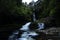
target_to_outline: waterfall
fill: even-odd
[[[44,23],[38,23],[39,30],[44,29]],[[33,19],[34,23],[36,21],[36,17],[34,12],[33,14]]]
[[[40,34],[38,34],[34,31],[32,31],[29,29],[29,25],[33,22],[30,22],[26,23],[26,24],[21,27],[23,28],[20,28],[12,33],[13,34],[9,36],[8,40],[36,40],[31,37],[35,36],[34,37],[38,35]],[[38,24],[37,28],[38,27],[39,27],[38,30],[44,29],[44,23],[37,23],[36,26]],[[34,12],[33,14],[33,19],[34,23],[36,21],[36,17]],[[20,31],[24,31],[23,32],[20,37],[19,39],[18,36],[18,35]]]
[[[29,29],[29,26],[31,24],[31,22],[29,22],[22,26],[22,28],[19,28],[17,31],[14,31],[12,34],[12,35],[9,36],[8,40],[36,40],[32,38],[32,36],[36,36],[39,35],[39,34],[36,33],[35,31],[32,31]],[[38,26],[37,27],[39,27],[38,30],[44,29],[44,23],[38,23]],[[35,16],[35,13],[33,12],[33,20],[35,22],[36,21],[36,16]],[[18,35],[20,31],[23,31],[23,33],[22,33],[20,38],[18,38]],[[34,3],[33,3],[33,6],[34,6]],[[34,2],[34,1],[33,1]]]
[[[9,36],[8,40],[36,40],[31,37],[34,36],[40,35],[38,34],[34,31],[30,31],[29,26],[31,23],[32,22],[30,22],[26,23],[26,24],[21,27],[23,28],[20,28],[20,29],[13,32],[12,35]],[[44,29],[44,23],[38,23],[38,26],[36,27],[39,27],[38,30]],[[18,39],[18,35],[20,31],[24,31],[21,35],[20,39],[19,37]]]
[[[38,23],[38,27],[40,28],[38,28],[39,30],[44,29],[44,23]]]
[[[9,36],[8,40],[36,40],[31,37],[33,36],[37,36],[38,34],[34,31],[30,31],[29,26],[31,23],[32,22],[30,22],[26,23],[26,24],[21,27],[23,28],[20,28],[12,33],[13,34]],[[38,26],[36,27],[39,27],[38,30],[44,29],[44,23],[38,23]],[[20,39],[19,37],[18,39],[18,35],[20,31],[24,31],[21,35]],[[36,21],[35,14],[33,14],[33,18],[34,22]]]
[[[23,27],[18,30],[13,32],[12,35],[9,36],[8,40],[35,40],[31,37],[33,36],[37,36],[38,34],[34,31],[30,31],[29,29],[29,25],[32,23],[30,22],[26,23],[26,24],[22,26]],[[18,35],[21,30],[22,31],[25,31],[22,33],[20,38],[18,38]],[[20,31],[19,31],[19,30],[20,30]]]
[[[18,30],[17,30],[13,32],[12,35],[9,36],[8,40],[17,40],[17,39],[19,32]]]
[[[8,40],[36,40],[31,37],[34,36],[40,35],[38,34],[34,31],[32,31],[29,29],[29,25],[33,22],[29,22],[27,23],[26,24],[21,27],[23,28],[20,28],[12,33],[13,34],[9,36]],[[44,29],[44,23],[36,23],[39,25],[36,27],[39,27],[38,30]],[[34,12],[33,14],[33,19],[34,23],[36,21],[36,17]],[[20,31],[24,31],[23,32],[20,37],[19,39],[18,36],[18,35]]]
[[[30,22],[26,23],[25,26],[24,24],[20,30],[24,30],[25,31],[29,30],[29,25],[32,23]]]
[[[35,13],[33,13],[33,20],[35,23],[36,20]]]

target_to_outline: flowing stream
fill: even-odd
[[[9,36],[8,40],[36,40],[31,37],[34,36],[40,35],[38,34],[34,31],[31,31],[29,28],[29,27],[31,23],[32,22],[30,22],[26,23],[26,24],[22,26],[23,27],[13,32],[12,35]],[[38,30],[44,29],[44,23],[38,23],[38,26],[36,27],[39,27]],[[23,32],[20,37],[19,39],[18,36],[18,35],[20,31],[24,31]],[[36,21],[35,16],[35,14],[33,14],[33,18],[35,22]]]
[[[29,26],[32,22],[29,22],[22,26],[22,28],[20,28],[12,33],[12,35],[9,36],[8,40],[36,40],[36,39],[32,38],[32,36],[37,36],[37,35],[40,35],[34,31],[32,31],[30,29]],[[37,27],[39,27],[38,30],[44,29],[44,23],[38,23],[38,26]],[[35,22],[36,21],[35,13],[33,13],[33,20]],[[20,37],[18,38],[18,34],[19,34],[19,32],[23,31]],[[33,3],[34,4],[34,3]],[[33,6],[34,6],[34,5]]]

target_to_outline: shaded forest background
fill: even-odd
[[[16,29],[21,28],[19,27],[23,25],[21,24],[24,24],[29,21],[33,21],[31,19],[32,11],[33,10],[29,7],[23,4],[25,3],[22,3],[22,0],[0,0],[0,34],[2,34],[3,32],[4,37],[6,32],[7,33],[9,33],[15,30]],[[52,27],[52,26],[56,27],[60,27],[60,15],[59,11],[60,7],[60,3],[59,0],[44,0],[37,5],[35,5],[36,9],[35,7],[35,13],[37,17],[37,21],[42,22],[44,22],[45,23],[47,27]],[[4,33],[4,32],[5,32],[5,33]]]

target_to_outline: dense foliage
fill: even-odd
[[[56,0],[43,0],[43,1],[39,3],[37,7],[39,7],[39,10],[37,8],[36,12],[38,10],[38,14],[41,16],[38,17],[44,18],[45,17],[54,15],[54,14],[56,10]]]
[[[37,5],[36,6],[37,10],[36,8],[35,13],[37,14],[38,18],[41,22],[44,22],[48,24],[46,25],[53,24],[51,25],[49,26],[55,26],[53,25],[58,26],[59,24],[59,15],[58,10],[59,12],[58,8],[59,10],[59,2],[58,1],[60,0],[42,0],[44,1],[38,0],[41,2]]]
[[[0,15],[1,15],[1,18],[0,19],[1,19],[1,21],[4,21],[5,22],[5,24],[7,23],[5,21],[7,21],[8,23],[7,24],[10,23],[8,21],[10,21],[11,23],[16,23],[12,21],[15,21],[16,18],[18,22],[19,19],[23,18],[24,21],[26,19],[27,20],[24,16],[28,17],[29,14],[30,14],[31,11],[30,8],[23,4],[21,0],[0,0]],[[14,20],[13,18],[15,18]],[[19,17],[21,17],[19,18]],[[3,24],[3,22],[2,23]],[[26,15],[27,15],[27,16]],[[9,17],[9,18],[8,18]],[[24,18],[25,18],[25,19]],[[10,20],[9,20],[10,19]],[[20,20],[21,21],[21,20]]]

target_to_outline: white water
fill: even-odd
[[[29,30],[29,25],[32,23],[30,22],[26,23],[25,26],[24,24],[20,30],[24,30],[25,31]]]
[[[20,31],[16,31],[11,34],[13,35],[10,35],[8,40],[36,40],[30,37],[35,36],[39,35],[34,31],[29,31],[29,25],[32,23],[30,22],[26,23],[26,24],[22,26],[23,27],[18,30],[24,31],[26,31],[21,34],[21,38],[17,38]]]
[[[17,40],[17,39],[19,32],[20,31],[16,31],[12,33],[13,34],[9,36],[8,40]]]
[[[26,24],[21,27],[23,28],[20,28],[20,29],[13,32],[12,35],[10,35],[8,40],[36,40],[31,37],[33,36],[37,36],[38,34],[34,31],[30,31],[29,26],[31,23],[32,22],[30,22],[26,23]],[[38,23],[38,26],[36,27],[39,27],[38,30],[44,29],[44,23]],[[19,39],[18,36],[19,32],[21,31],[25,31],[21,34],[21,37]],[[35,14],[33,14],[33,21],[35,22],[36,21]],[[20,31],[19,31],[19,30],[20,30]]]
[[[39,30],[44,29],[44,23],[38,23]],[[36,21],[36,17],[34,12],[33,14],[33,19],[34,23]]]
[[[35,13],[33,13],[33,20],[35,23],[36,20]]]
[[[23,27],[18,30],[25,31],[21,34],[21,37],[19,38],[17,38],[20,31],[16,30],[18,31],[13,32],[12,35],[10,35],[8,40],[36,40],[31,37],[33,36],[37,36],[38,34],[34,31],[30,31],[29,26],[31,23],[32,22],[30,22],[26,23],[26,24],[22,26]],[[44,23],[38,23],[38,28],[39,26],[38,30],[44,29]]]
[[[44,29],[44,23],[38,23],[39,30]],[[36,17],[34,12],[33,14],[33,19],[34,23],[36,21]]]
[[[29,25],[32,23],[30,22],[29,22],[24,25],[23,26],[20,30],[26,31],[22,33],[24,34],[21,35],[21,39],[20,37],[19,40],[34,40],[34,39],[30,37],[33,36],[39,35],[37,33],[33,31],[29,31]]]
[[[38,28],[39,30],[44,29],[44,23],[38,23],[38,27],[40,28]]]
[[[8,40],[36,40],[31,37],[34,36],[40,35],[38,34],[34,31],[30,31],[29,26],[31,23],[32,22],[30,22],[26,23],[26,24],[22,26],[23,27],[18,30],[12,33],[13,34],[9,36]],[[38,26],[36,27],[39,27],[38,30],[44,29],[44,23],[38,23]],[[19,39],[18,36],[19,32],[21,31],[25,31],[21,34],[21,37]],[[36,20],[35,13],[33,13],[33,20],[35,23]],[[34,7],[34,2],[33,5]],[[20,30],[20,31],[19,31],[19,30]]]
[[[13,32],[12,35],[10,35],[8,40],[36,40],[31,37],[33,36],[37,36],[38,34],[34,31],[30,31],[29,26],[31,23],[32,22],[30,22],[26,23],[26,24],[21,27],[23,28],[20,28],[20,29]],[[44,29],[44,23],[38,23],[38,26],[36,27],[40,27],[36,30],[38,30]],[[25,31],[21,34],[21,37],[19,39],[18,36],[19,32],[21,31]],[[36,19],[35,14],[33,12],[33,20],[35,23]],[[19,30],[20,30],[20,31],[19,31]]]

